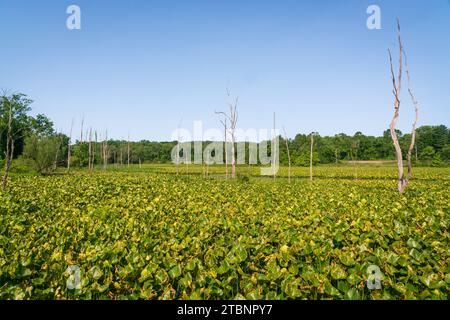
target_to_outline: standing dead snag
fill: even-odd
[[[120,160],[119,160],[121,167],[123,164],[123,143],[121,140],[119,144],[120,146]]]
[[[92,128],[90,128],[89,135],[88,134],[89,139],[88,144],[88,167],[89,171],[92,171]]]
[[[283,127],[283,131],[284,133],[286,146],[288,158],[288,181],[290,184],[291,180],[291,160],[289,146],[288,138],[284,126]]]
[[[405,51],[404,50],[406,71],[408,82],[408,91],[415,109],[415,119],[412,126],[411,140],[407,155],[408,171],[407,178],[408,182],[412,177],[412,165],[411,161],[412,153],[414,149],[415,145],[416,133],[416,128],[419,118],[419,107],[418,102],[412,92],[411,84],[411,80],[408,62],[407,56]],[[417,145],[416,147],[416,162],[417,160]]]
[[[358,168],[357,166],[358,156],[359,140],[354,140],[353,142],[352,140],[351,151],[352,152],[350,152],[353,164],[355,177],[355,180],[358,180]]]
[[[84,160],[83,151],[83,139],[84,121],[84,114],[82,117],[81,124],[80,141],[80,151],[79,155],[80,161],[80,166],[83,166],[83,158]]]
[[[398,32],[399,52],[399,71],[396,79],[395,73],[394,71],[392,55],[390,49],[388,50],[389,54],[390,66],[393,88],[393,93],[395,98],[394,107],[394,115],[390,124],[390,132],[393,142],[395,149],[398,168],[398,189],[400,193],[403,193],[407,185],[407,180],[404,175],[403,162],[403,158],[401,149],[396,132],[395,130],[399,115],[400,103],[400,99],[401,85],[403,69],[403,47],[401,39],[401,34],[400,23],[397,19]]]
[[[228,131],[231,137],[231,141],[232,145],[231,147],[232,159],[231,158],[232,166],[232,178],[236,178],[236,159],[235,144],[236,140],[235,133],[237,122],[238,117],[237,114],[237,106],[239,98],[240,97],[236,97],[234,101],[228,103],[229,107],[229,115],[224,112],[216,112],[216,114],[222,114],[225,118],[225,123],[221,122],[225,125],[225,131],[227,130],[226,121],[228,120],[230,124],[230,127]],[[229,89],[227,89],[227,95],[230,99],[231,94]],[[225,155],[227,155],[227,148],[225,147],[225,151]],[[225,146],[227,146],[227,141],[225,141]]]
[[[409,68],[406,54],[404,50],[401,38],[401,31],[399,18],[397,19],[399,50],[399,71],[396,80],[393,64],[392,55],[390,50],[388,50],[389,54],[390,66],[393,86],[394,88],[393,92],[395,97],[395,104],[394,102],[395,110],[394,115],[390,125],[390,131],[393,141],[396,153],[398,168],[398,189],[400,193],[404,192],[408,184],[409,179],[412,177],[412,169],[411,158],[415,143],[416,127],[418,120],[418,116],[419,110],[417,101],[412,93]],[[403,55],[405,55],[405,63],[408,80],[408,90],[415,108],[415,119],[412,128],[411,142],[409,147],[407,156],[408,166],[408,174],[405,178],[403,166],[403,156],[395,130],[396,125],[399,115],[401,86],[403,67]]]
[[[68,143],[68,152],[67,165],[67,169],[68,173],[70,171],[71,153],[71,143],[72,135],[74,120],[72,119],[70,130],[70,133]]]
[[[179,175],[179,171],[180,153],[180,128],[182,124],[183,118],[181,118],[179,123],[177,127],[177,146],[176,164],[176,174],[177,176]],[[141,164],[140,165],[141,167]]]
[[[2,181],[2,190],[4,191],[6,188],[10,169],[14,152],[14,147],[13,130],[12,126],[13,122],[12,112],[13,114],[12,106],[12,102],[5,98],[4,103],[8,102],[9,106],[8,122],[7,127],[7,139],[5,156],[5,160],[4,175]]]
[[[127,166],[129,169],[130,165],[130,134],[128,134],[127,149]]]
[[[273,132],[274,138],[272,144],[273,145],[275,145],[276,133],[276,115],[274,111],[273,118]],[[272,163],[276,163],[277,156],[276,152],[276,148],[272,148],[275,150],[271,150],[273,161]],[[276,176],[276,170],[273,170],[273,178],[275,182]]]
[[[56,134],[58,137],[59,143],[55,153],[55,156],[53,168],[56,172],[58,165],[59,150],[60,151],[63,144],[63,136],[61,132],[59,135],[57,131]]]
[[[223,122],[221,119],[220,121],[224,127],[224,140],[225,166],[225,178],[228,179],[228,154],[227,149],[228,151],[227,144],[227,117],[225,114]],[[221,114],[220,112],[216,112],[216,114]]]
[[[97,137],[97,131],[95,131],[95,142],[93,146],[92,155],[92,169],[94,169],[95,162],[96,150],[98,140]]]
[[[84,116],[83,114],[81,121],[80,139],[79,154],[79,159],[80,163],[79,165],[80,167],[84,166],[85,154],[84,156],[83,147],[83,140],[84,122]]]
[[[81,145],[83,142],[83,133],[84,121],[84,117],[83,115],[81,122],[81,127],[80,140]]]
[[[314,132],[313,132],[309,135],[311,136],[310,151],[310,181],[314,180],[313,179],[313,156],[314,138]]]
[[[235,132],[237,121],[237,110],[236,112],[239,97],[236,97],[234,103],[229,103],[230,113],[229,119],[230,123],[230,134],[232,142],[232,176],[233,180],[236,176],[236,162],[235,145],[236,141]],[[228,92],[228,96],[230,97],[230,92]]]
[[[108,133],[106,130],[105,137],[105,138],[103,142],[102,152],[103,156],[103,169],[105,170],[107,169],[108,159]]]

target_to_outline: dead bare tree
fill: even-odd
[[[272,144],[273,146],[275,145],[276,133],[276,115],[274,111],[273,116],[273,133],[274,139]],[[271,150],[273,161],[272,163],[275,164],[276,162],[277,157],[276,152],[276,148],[273,149],[275,150]],[[275,182],[276,176],[276,170],[273,170],[273,178]]]
[[[227,144],[228,146],[227,139],[227,117],[228,116],[224,115],[224,120],[220,120],[224,128],[224,145],[225,163],[225,178],[228,179],[228,153],[228,149]],[[217,114],[222,114],[219,112],[214,112]]]
[[[88,167],[89,171],[92,171],[92,128],[90,128],[89,133],[88,151]]]
[[[314,133],[313,131],[310,135],[311,139],[310,144],[310,181],[313,181],[313,157],[314,139]]]
[[[59,138],[59,143],[57,148],[56,151],[55,155],[54,166],[53,166],[55,171],[57,170],[58,162],[59,153],[63,143],[63,137],[61,132],[59,135],[57,131],[56,133]]]
[[[96,130],[94,135],[95,137],[95,143],[93,144],[92,157],[92,169],[94,169],[95,161],[96,149],[98,140],[97,139],[97,132]]]
[[[180,129],[183,119],[184,118],[181,118],[179,123],[177,127],[177,144],[176,167],[176,172],[177,176],[179,175],[179,171],[180,153]]]
[[[81,126],[80,141],[81,145],[83,142],[83,134],[84,120],[84,116],[82,116]]]
[[[230,129],[229,127],[228,133],[230,134],[232,146],[231,145],[232,157],[231,161],[232,167],[232,179],[236,178],[236,163],[235,144],[236,140],[235,133],[238,117],[237,112],[237,108],[239,97],[236,97],[233,102],[228,102],[229,110],[229,114],[222,112],[216,112],[216,114],[220,114],[224,116],[226,120],[228,120],[230,124]],[[229,89],[227,89],[227,97],[231,99],[231,93]],[[227,154],[227,147],[224,153]],[[226,122],[224,125],[226,126]]]
[[[130,166],[130,134],[128,133],[127,151],[127,165],[129,169]]]
[[[82,167],[84,165],[83,144],[83,139],[84,121],[84,114],[82,117],[81,123],[80,140],[80,150],[79,155],[80,159],[80,166]]]
[[[224,123],[223,121],[224,129],[224,139],[225,161],[225,168],[226,178],[227,180],[229,176],[228,165],[228,154],[227,150],[228,150],[227,144],[228,146],[227,137],[227,119],[228,118],[224,117]]]
[[[104,141],[102,139],[102,135],[101,133],[99,137],[101,141],[100,146],[100,164],[103,164],[104,160]]]
[[[407,155],[408,170],[407,177],[408,182],[412,177],[412,163],[411,159],[414,148],[416,146],[416,162],[417,160],[417,147],[415,144],[416,136],[416,129],[419,118],[419,105],[412,91],[411,80],[410,72],[408,63],[408,59],[405,50],[404,52],[405,60],[405,64],[408,83],[408,91],[415,109],[415,118],[412,127],[411,140]]]
[[[123,141],[120,141],[120,164],[122,167],[123,163]]]
[[[289,143],[285,128],[284,129],[284,125],[283,127],[283,131],[284,133],[286,146],[288,158],[288,181],[290,184],[291,180],[291,159],[289,147]]]
[[[6,145],[5,160],[4,173],[2,181],[2,188],[3,192],[6,189],[8,180],[9,173],[13,157],[14,151],[13,125],[13,111],[12,102],[7,99],[4,99],[4,103],[8,102],[9,106],[8,116],[7,131],[7,138]]]
[[[403,193],[407,185],[407,179],[404,175],[402,150],[400,146],[396,132],[396,125],[398,120],[400,107],[400,101],[401,85],[403,69],[403,46],[401,38],[401,33],[400,22],[397,18],[398,35],[399,49],[399,70],[397,76],[395,75],[392,56],[390,48],[388,51],[389,55],[390,66],[393,88],[393,93],[395,98],[394,107],[394,115],[390,124],[390,132],[393,143],[395,148],[398,170],[398,192]]]
[[[107,169],[108,159],[108,133],[106,130],[105,136],[105,140],[103,142],[103,149],[102,147],[103,155],[103,169],[105,170]]]
[[[358,156],[359,140],[354,140],[353,142],[352,140],[351,151],[352,149],[351,156],[354,168],[355,180],[358,180],[358,168],[357,166]]]
[[[70,130],[70,133],[68,143],[68,152],[67,165],[67,169],[68,173],[70,171],[71,157],[71,145],[72,133],[73,129],[74,119],[72,119]]]

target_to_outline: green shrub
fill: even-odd
[[[28,137],[25,141],[24,154],[25,158],[31,160],[33,168],[40,174],[45,175],[52,173],[56,170],[55,160],[60,148],[61,143],[59,138],[54,136],[46,137],[39,137],[35,136]]]

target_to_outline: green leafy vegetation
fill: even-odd
[[[447,168],[415,168],[415,178],[404,195],[397,193],[395,168],[371,167],[360,169],[358,180],[354,179],[352,167],[319,167],[316,171],[316,180],[311,183],[300,177],[307,174],[307,168],[293,168],[294,181],[289,185],[286,179],[258,179],[249,173],[249,179],[230,181],[193,175],[173,175],[174,167],[148,166],[128,172],[87,173],[75,170],[71,175],[37,176],[14,175],[7,192],[0,192],[0,299],[305,299],[448,299],[450,286],[449,249],[449,206],[448,195],[450,176]],[[366,287],[367,267],[377,265],[382,273],[381,290],[371,290]],[[71,291],[68,287],[68,266],[78,266],[81,272],[80,285]],[[191,172],[202,172],[200,167],[190,167]],[[223,168],[212,168],[212,172],[223,172]],[[282,168],[280,175],[286,175],[286,168]]]

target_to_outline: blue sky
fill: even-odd
[[[277,126],[285,126],[289,136],[314,131],[329,135],[341,132],[353,134],[357,131],[379,136],[388,127],[393,111],[393,100],[387,53],[390,46],[396,55],[395,18],[401,18],[404,42],[408,53],[415,95],[421,104],[421,124],[450,124],[450,4],[449,0],[345,1],[262,1],[208,0],[176,1],[172,0],[150,1],[62,0],[48,1],[0,0],[0,87],[28,94],[34,100],[33,113],[47,114],[59,129],[68,133],[73,118],[78,129],[83,114],[87,125],[103,132],[106,128],[112,138],[126,138],[129,131],[132,139],[168,140],[182,118],[184,128],[192,128],[193,121],[202,120],[205,128],[221,128],[214,111],[226,108],[226,86],[240,97],[238,127],[245,129],[271,128],[273,111],[277,114]],[[79,5],[82,13],[82,29],[70,31],[66,27],[66,8],[73,3]],[[398,128],[409,132],[413,116],[412,107],[405,90]],[[382,30],[368,30],[366,8],[374,3],[381,7]]]

